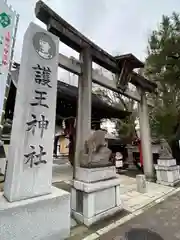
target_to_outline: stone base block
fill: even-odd
[[[116,176],[116,170],[115,166],[110,166],[110,167],[92,168],[87,168],[77,167],[76,170],[76,179],[80,181],[86,182],[88,183],[95,182],[103,180],[106,180],[111,178],[115,178]]]
[[[0,199],[0,240],[30,240],[34,239],[39,240],[62,240],[70,236],[70,231],[70,194],[62,190],[52,187],[52,193],[50,194],[26,200],[10,203],[1,194]]]
[[[155,165],[157,179],[157,183],[165,185],[173,186],[179,182],[180,180],[179,168],[176,164],[176,166],[161,166]]]
[[[75,219],[83,223],[87,226],[89,226],[98,221],[114,214],[122,209],[122,206],[120,196],[120,180],[117,178],[113,179],[92,183],[87,183],[79,181],[74,180],[71,194],[71,203],[72,213]]]
[[[178,165],[172,166],[163,166],[155,165],[155,169],[157,170],[164,171],[171,171],[169,172],[174,171],[178,170]]]
[[[174,181],[175,182],[170,182],[158,181],[157,179],[156,183],[159,184],[167,186],[171,186],[172,187],[179,183],[180,181],[180,180]]]
[[[157,164],[158,162],[158,166],[163,166],[167,167],[172,166],[176,166],[176,159],[158,159]]]

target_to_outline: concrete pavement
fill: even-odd
[[[122,200],[124,211],[111,218],[107,220],[102,221],[94,226],[87,228],[86,226],[77,223],[72,219],[71,237],[69,239],[73,240],[77,240],[84,239],[82,240],[104,239],[100,236],[106,237],[106,234],[112,234],[108,235],[106,239],[115,239],[113,240],[119,239],[119,236],[114,235],[113,229],[116,229],[123,224],[132,219],[137,217],[137,215],[141,214],[148,209],[162,201],[167,197],[180,189],[178,189],[171,187],[164,186],[154,183],[150,183],[152,182],[147,183],[147,193],[141,194],[136,191],[136,179],[131,176],[131,177],[124,175],[117,175],[120,179],[120,192]],[[71,187],[72,173],[72,168],[68,162],[60,161],[59,160],[59,165],[57,161],[53,168],[53,185],[57,187],[61,188],[69,192]],[[112,236],[112,238],[108,238]]]
[[[180,239],[180,210],[179,212],[180,206],[180,190],[177,193],[169,197],[164,201],[145,211],[141,214],[137,216],[120,226],[112,230],[107,233],[100,236],[95,239],[110,240],[121,240],[119,239],[129,240],[134,239],[132,240],[146,240],[144,239],[151,240],[176,240]],[[151,231],[159,235],[150,236],[150,231]],[[145,235],[142,237],[142,228]],[[133,229],[133,238],[130,233]],[[136,230],[140,230],[139,232]],[[129,233],[129,238],[128,236]]]
[[[136,178],[123,175],[117,175],[120,179],[120,193],[124,210],[112,218],[104,220],[89,228],[83,225],[78,223],[72,219],[71,222],[71,237],[68,239],[77,240],[84,239],[82,240],[104,239],[111,240],[109,239],[118,240],[129,239],[125,237],[126,233],[133,228],[141,228],[150,229],[160,234],[164,240],[171,240],[180,239],[180,197],[179,188],[168,187],[153,183],[147,183],[147,193],[141,194],[136,191]],[[72,168],[67,159],[63,159],[56,160],[53,166],[53,185],[70,192],[72,176]],[[176,194],[164,201],[165,197],[166,198],[176,192]],[[147,238],[147,240],[154,239],[152,240],[157,240],[154,235],[153,238]],[[136,240],[134,237],[133,240]],[[142,239],[136,238],[140,240]]]

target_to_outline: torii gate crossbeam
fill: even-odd
[[[131,89],[125,89],[127,90],[123,91],[119,88],[116,87],[116,85],[115,81],[112,80],[114,79],[110,79],[105,76],[100,74],[95,70],[93,68],[92,73],[92,80],[93,82],[111,90],[118,93],[123,95],[136,101],[139,102],[141,101],[141,97],[137,90],[133,91],[129,90]],[[59,66],[64,69],[79,76],[81,75],[81,62],[78,60],[74,58],[69,58],[64,55],[60,53],[59,56]],[[153,107],[153,102],[149,101],[148,100],[148,105],[151,107]]]

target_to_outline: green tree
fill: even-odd
[[[130,99],[125,99],[127,100],[124,100],[126,107],[127,108],[123,109],[131,112],[131,115],[122,120],[120,119],[116,119],[115,122],[116,126],[116,130],[121,139],[123,139],[124,142],[128,144],[129,143],[131,143],[134,138],[135,136],[136,138],[136,128],[135,130],[136,125],[136,121],[138,117],[137,105],[134,100]]]
[[[162,20],[157,29],[153,31],[149,39],[148,44],[148,55],[146,61],[145,70],[144,74],[150,79],[155,81],[158,85],[158,89],[156,94],[150,96],[154,101],[155,106],[150,113],[150,120],[151,128],[153,136],[159,137],[163,137],[170,142],[175,136],[174,129],[179,122],[180,110],[180,19],[179,14],[173,12],[170,17],[162,15]]]
[[[121,110],[132,112],[132,114],[126,118],[124,119],[111,119],[115,124],[115,133],[125,142],[130,143],[132,140],[136,135],[135,125],[135,121],[137,118],[137,105],[134,100],[126,98],[120,94],[114,92],[108,89],[103,87],[99,87],[99,86],[94,84],[93,87],[93,92],[98,95],[98,96],[109,104]]]

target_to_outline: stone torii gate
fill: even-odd
[[[78,87],[79,91],[78,102],[77,125],[76,144],[75,164],[74,169],[79,166],[80,152],[84,148],[84,143],[91,130],[91,100],[92,82],[96,83],[109,89],[119,93],[136,101],[139,103],[140,130],[141,136],[142,148],[144,163],[144,171],[145,175],[148,180],[153,180],[154,176],[154,171],[151,147],[150,129],[148,115],[148,105],[152,106],[151,102],[147,102],[146,92],[154,92],[157,86],[155,83],[148,80],[133,71],[133,69],[144,67],[144,64],[131,54],[114,57],[103,50],[88,39],[79,32],[58,15],[43,2],[41,1],[37,1],[35,11],[36,17],[40,20],[47,26],[47,30],[59,37],[62,42],[70,47],[80,53],[80,59],[78,60],[67,57],[59,53],[59,66],[79,76]],[[116,82],[113,81],[99,74],[92,69],[92,61],[115,74],[116,78]],[[134,93],[128,89],[128,82],[132,83],[136,87],[137,91]],[[76,179],[76,174],[74,176]]]

